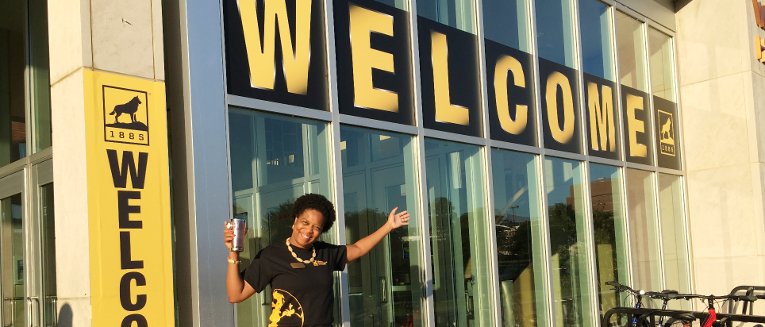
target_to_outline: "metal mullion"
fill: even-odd
[[[661,215],[661,206],[660,202],[658,173],[651,171],[649,175],[652,181],[654,208],[654,221],[656,225],[657,241],[659,259],[658,264],[660,268],[659,274],[661,287],[662,289],[666,289],[666,276],[664,264],[664,247],[663,245],[664,241],[662,235],[662,227],[660,213]]]
[[[28,166],[25,170],[24,196],[25,202],[23,205],[25,213],[26,224],[24,232],[26,236],[24,252],[25,262],[29,268],[25,273],[31,283],[26,283],[26,289],[25,296],[28,301],[28,307],[30,319],[27,323],[31,324],[36,320],[38,324],[42,324],[42,283],[42,252],[41,217],[39,209],[39,189],[37,179],[37,174],[33,166]],[[34,310],[35,306],[34,303],[36,297],[37,301],[37,310]]]
[[[627,169],[630,169],[627,159],[627,147],[626,130],[624,112],[624,104],[622,103],[620,66],[618,56],[619,51],[618,46],[616,28],[616,7],[609,0],[609,9],[611,41],[614,78],[616,101],[617,124],[619,127],[619,149],[620,153],[618,159],[622,163],[620,169],[622,178],[620,188],[623,198],[623,207],[622,211],[624,215],[625,247],[627,258],[626,262],[627,268],[628,284],[634,285],[635,278],[632,255],[631,236],[632,231],[629,223],[634,217],[630,216],[627,193]]]
[[[598,312],[597,308],[599,307],[597,281],[597,277],[596,252],[595,247],[592,203],[590,181],[590,166],[588,161],[581,161],[579,164],[581,168],[581,172],[580,177],[582,181],[580,192],[582,193],[583,213],[584,218],[582,222],[585,236],[584,242],[586,251],[587,265],[589,269],[588,279],[589,283],[589,291],[592,295],[589,300],[590,312],[589,311],[590,318],[595,325],[599,325]],[[576,192],[576,185],[574,185],[574,192]]]
[[[341,169],[342,167],[340,121],[338,98],[338,91],[334,27],[334,1],[324,1],[325,49],[327,76],[327,82],[329,94],[329,120],[330,133],[327,140],[330,147],[329,152],[333,160],[329,160],[329,180],[335,191],[330,197],[334,200],[337,217],[335,227],[332,237],[337,244],[346,244],[347,240],[344,232],[346,224],[343,193],[344,188]],[[344,270],[335,274],[340,279],[339,296],[341,300],[340,307],[340,318],[343,326],[350,326],[349,279],[347,265]]]
[[[490,273],[489,280],[487,284],[493,286],[488,289],[491,307],[493,307],[492,314],[493,312],[492,320],[496,326],[501,322],[501,301],[499,293],[498,248],[496,233],[496,222],[494,218],[494,212],[495,200],[493,191],[492,152],[489,140],[490,139],[488,95],[487,66],[485,55],[485,42],[483,24],[483,11],[482,0],[475,0],[474,4],[475,8],[475,17],[479,56],[479,82],[481,86],[480,92],[481,100],[481,113],[483,133],[485,143],[482,147],[484,160],[484,165],[485,195],[485,203],[486,223],[483,230],[487,237],[486,238],[488,245],[486,258]]]
[[[414,106],[417,133],[414,139],[414,152],[413,160],[417,169],[419,191],[418,204],[422,217],[419,221],[419,228],[422,244],[421,249],[418,254],[422,268],[420,277],[423,285],[421,297],[421,312],[426,313],[423,322],[423,326],[435,325],[434,302],[433,296],[434,292],[430,235],[430,217],[427,202],[427,190],[425,144],[425,130],[423,126],[422,97],[420,72],[418,26],[417,21],[417,0],[408,1],[409,9],[409,27],[411,70]]]
[[[619,148],[620,153],[619,159],[622,163],[620,168],[622,179],[620,187],[623,197],[623,206],[625,238],[625,247],[627,258],[627,265],[628,283],[634,286],[635,278],[632,254],[630,220],[634,218],[630,214],[627,193],[627,171],[630,167],[627,162],[627,143],[625,126],[624,121],[624,104],[622,103],[620,67],[618,53],[619,52],[617,39],[616,26],[616,8],[613,3],[610,3],[609,9],[611,41],[615,88],[614,93],[616,96],[617,122],[620,132],[618,137],[620,141]]]
[[[662,289],[666,289],[666,272],[664,252],[664,241],[662,228],[660,185],[658,167],[658,155],[659,149],[655,147],[656,144],[654,126],[655,111],[653,97],[653,92],[650,77],[650,65],[648,25],[647,21],[642,21],[641,28],[643,39],[644,56],[645,64],[644,69],[646,88],[648,96],[648,108],[651,110],[648,118],[648,125],[650,145],[654,150],[652,154],[652,158],[651,173],[654,183],[655,215],[658,232],[659,250],[661,260],[659,264],[661,268],[661,279]]]
[[[32,67],[32,38],[30,12],[30,4],[28,0],[24,0],[23,12],[22,22],[23,20],[24,31],[23,35],[24,39],[24,61],[28,68],[24,70],[24,88],[25,134],[26,139],[25,150],[27,155],[34,153],[34,147],[36,140],[34,136],[36,127],[34,122],[33,109],[34,102],[33,85],[33,73],[34,67]]]
[[[645,62],[644,70],[646,87],[648,98],[648,107],[651,111],[647,120],[649,133],[650,147],[654,150],[652,154],[652,163],[653,171],[656,171],[658,167],[658,153],[660,149],[656,147],[655,118],[656,114],[656,110],[654,106],[652,84],[650,78],[651,71],[650,66],[650,54],[648,28],[647,20],[641,22],[641,30],[643,37],[644,58]]]
[[[332,116],[330,112],[298,106],[245,97],[231,94],[226,94],[225,99],[227,108],[235,107],[240,109],[251,110],[255,110],[261,112],[268,112],[273,114],[286,115],[291,115],[304,118],[328,122],[332,120]]]
[[[554,291],[552,277],[550,230],[547,203],[548,201],[545,181],[547,177],[545,174],[544,164],[546,157],[544,146],[544,129],[542,120],[541,105],[541,86],[539,68],[538,42],[536,37],[536,1],[528,1],[527,10],[530,45],[529,45],[532,53],[531,60],[531,69],[533,76],[532,82],[534,86],[534,94],[535,108],[538,108],[535,117],[537,127],[536,131],[537,146],[540,151],[539,155],[535,155],[537,171],[536,181],[539,185],[538,189],[540,222],[540,245],[543,257],[541,260],[544,272],[544,294],[547,299],[544,309],[549,326],[556,326],[555,318],[553,314],[554,308]]]
[[[584,93],[584,81],[583,77],[584,71],[582,58],[581,31],[579,27],[579,23],[580,19],[578,1],[569,1],[571,6],[572,30],[572,41],[574,52],[574,60],[578,70],[576,77],[578,83],[579,105],[580,109],[577,118],[581,133],[579,137],[581,153],[585,156],[584,160],[580,160],[582,184],[581,190],[583,198],[584,208],[584,214],[583,227],[586,235],[584,241],[586,251],[587,265],[589,269],[588,279],[589,281],[589,288],[588,292],[593,295],[589,299],[589,313],[590,317],[596,326],[599,325],[598,312],[599,303],[598,298],[598,291],[596,258],[593,217],[589,168],[589,161],[586,160],[589,153],[588,140],[586,131]]]

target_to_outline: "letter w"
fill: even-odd
[[[148,153],[139,152],[138,166],[137,169],[133,158],[133,152],[127,151],[123,151],[121,167],[120,168],[117,156],[117,151],[112,149],[106,149],[114,185],[116,188],[126,188],[128,171],[129,172],[133,188],[142,189],[144,188],[145,177],[146,173],[146,167],[148,159]]]
[[[276,25],[278,21],[278,30],[281,43],[283,67],[288,92],[295,94],[307,94],[308,76],[310,53],[311,0],[295,0],[296,12],[294,23],[296,27],[294,44],[292,39],[286,5],[284,0],[264,0],[263,31],[261,40],[261,27],[259,23],[256,3],[259,0],[237,0],[242,23],[250,74],[250,80],[252,87],[273,90],[275,81],[275,43]]]

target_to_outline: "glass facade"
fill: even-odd
[[[534,2],[536,17],[536,35],[539,57],[571,68],[576,68],[575,60],[573,13],[572,4],[571,0],[539,0]]]
[[[651,73],[650,77],[653,96],[654,95],[670,101],[676,102],[676,99],[674,90],[675,82],[673,70],[673,64],[674,58],[673,53],[672,40],[670,36],[653,28],[648,28],[648,39]]]
[[[429,213],[433,278],[433,293],[435,325],[470,326],[484,326],[491,325],[492,306],[484,294],[488,294],[490,274],[488,270],[488,260],[485,203],[483,164],[479,148],[475,146],[432,139],[425,139],[425,148],[427,179],[427,202]]]
[[[493,193],[494,197],[494,220],[496,233],[498,277],[501,306],[501,319],[498,326],[545,326],[549,324],[545,313],[547,309],[546,288],[544,273],[544,254],[539,187],[537,182],[539,174],[535,157],[531,154],[492,148]]]
[[[595,322],[590,314],[592,295],[590,283],[591,269],[587,255],[588,243],[588,236],[584,199],[583,170],[581,162],[552,157],[547,157],[544,163],[545,189],[547,196],[547,209],[549,222],[550,258],[553,300],[553,314],[556,325],[565,326],[593,326]]]
[[[595,326],[605,311],[626,303],[605,282],[615,281],[644,289],[690,289],[688,241],[682,166],[662,166],[654,135],[653,96],[676,102],[672,34],[623,7],[596,0],[485,0],[391,1],[352,1],[352,5],[333,7],[334,14],[366,18],[364,42],[348,41],[349,47],[370,47],[348,53],[375,53],[380,62],[353,63],[349,69],[363,68],[373,90],[398,95],[394,76],[399,66],[385,63],[388,57],[410,60],[404,67],[419,79],[405,86],[424,90],[412,93],[412,120],[384,120],[378,111],[396,112],[396,106],[361,106],[351,115],[335,107],[347,88],[330,83],[329,112],[293,105],[296,100],[262,99],[256,106],[234,97],[229,109],[230,163],[234,213],[248,212],[250,248],[260,248],[285,231],[279,219],[296,196],[313,191],[338,200],[338,227],[324,234],[326,241],[352,243],[380,227],[391,207],[411,212],[410,226],[392,233],[367,255],[336,276],[336,325],[371,326]],[[265,293],[236,306],[238,326],[264,322],[271,310]],[[606,139],[598,152],[581,146],[598,136]],[[343,30],[360,20],[334,20],[334,31]],[[330,67],[338,62],[359,60],[340,56],[326,59]],[[342,73],[329,69],[330,75],[317,77],[333,82]],[[475,87],[480,91],[477,95],[464,90]],[[244,252],[245,265],[252,253]]]
[[[613,28],[609,6],[597,0],[584,0],[579,2],[580,18],[579,18],[582,58],[582,70],[586,73],[611,81],[615,80],[613,57],[613,42],[612,40]]]
[[[531,44],[529,22],[529,14],[528,10],[529,2],[525,0],[510,1],[498,0],[486,0],[482,1],[483,7],[484,33],[486,38],[491,40],[525,52],[530,53]]]
[[[683,292],[690,292],[690,265],[688,247],[689,242],[684,215],[682,177],[664,174],[658,174],[659,192],[659,212],[661,233],[665,287]]]
[[[3,300],[0,321],[5,326],[56,326],[57,311],[55,233],[53,201],[52,153],[47,0],[23,0],[19,1],[5,1],[0,4],[0,292]]]
[[[659,246],[659,231],[657,215],[657,205],[654,175],[647,171],[635,169],[626,169],[627,197],[627,212],[630,235],[629,242],[631,251],[632,285],[640,289],[662,289],[661,264]]]
[[[471,33],[475,33],[475,17],[474,2],[470,0],[437,0],[433,1],[417,1],[417,7],[418,15],[439,23],[456,28],[463,31]]]
[[[0,55],[0,166],[13,162],[51,146],[50,101],[48,63],[48,47],[46,2],[41,0],[31,0],[27,1],[11,1],[0,4]],[[33,118],[35,124],[30,124]]]
[[[318,193],[332,199],[327,146],[328,130],[325,123],[263,114],[255,111],[231,110],[229,116],[229,132],[231,143],[231,174],[234,214],[245,216],[248,222],[248,241],[240,257],[245,266],[252,259],[256,251],[290,234],[292,204],[298,196],[308,193]],[[237,305],[237,326],[267,325],[271,307],[271,291],[268,289]],[[332,230],[323,232],[322,237],[331,243]]]
[[[412,138],[407,135],[343,126],[341,130],[341,152],[344,189],[343,194],[346,224],[345,231],[347,244],[353,243],[375,231],[386,222],[388,213],[393,208],[408,211],[412,217],[419,217],[417,204],[418,198],[416,172],[414,168]],[[359,260],[348,265],[350,318],[352,324],[362,326],[382,326],[414,324],[418,326],[422,324],[419,291],[423,285],[417,267],[422,266],[419,255],[411,255],[421,252],[421,238],[414,219],[407,228],[396,230],[378,246]]]
[[[624,208],[624,198],[622,194],[622,179],[620,170],[616,167],[597,164],[590,164],[590,190],[592,221],[592,226],[594,238],[596,274],[599,304],[599,311],[601,315],[611,308],[630,304],[617,296],[610,287],[605,284],[609,281],[615,281],[625,284],[629,284],[627,244]]]
[[[620,11],[616,11],[615,18],[615,30],[618,54],[617,58],[619,73],[619,79],[621,84],[641,91],[647,91],[646,61],[645,36],[642,23],[636,19]]]

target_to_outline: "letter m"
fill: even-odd
[[[602,85],[602,95],[598,88],[598,84],[589,82],[588,85],[588,106],[590,125],[590,136],[591,148],[595,150],[612,152],[616,152],[616,141],[613,103],[612,90],[610,86]]]
[[[129,151],[123,151],[121,167],[117,157],[117,151],[112,149],[106,149],[114,186],[118,188],[126,188],[128,174],[130,175],[133,188],[142,189],[144,188],[145,177],[146,173],[146,167],[148,159],[148,153],[139,152],[138,165],[136,166],[133,156],[133,152]]]
[[[295,94],[307,94],[308,76],[310,57],[311,0],[295,0],[295,39],[293,43],[285,0],[237,0],[242,23],[249,68],[251,86],[255,88],[274,90],[276,69],[275,64],[276,33],[278,29],[281,46],[281,50],[284,74],[288,92]],[[263,12],[263,25],[259,24],[258,17],[258,7],[255,2],[264,1]]]

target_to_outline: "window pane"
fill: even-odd
[[[229,113],[229,123],[232,189],[234,208],[234,214],[246,214],[248,221],[248,238],[244,251],[240,255],[243,267],[247,266],[251,258],[261,249],[274,242],[283,242],[285,237],[289,235],[292,222],[291,209],[293,201],[298,197],[307,193],[317,193],[332,198],[330,181],[327,140],[328,130],[324,123],[265,114],[258,112],[232,109]],[[244,302],[236,305],[237,319],[238,326],[266,325],[271,311],[270,305],[261,305],[271,303],[271,292],[268,288]],[[325,231],[323,238],[332,234]]]
[[[685,226],[683,197],[682,192],[682,179],[678,176],[663,174],[659,174],[659,203],[661,222],[661,229],[662,245],[666,288],[677,290],[682,293],[690,293],[689,258],[689,254],[687,250],[688,239]]]
[[[25,69],[27,65],[25,51],[26,47],[25,8],[24,1],[2,1],[0,5],[0,166],[10,163],[26,156],[26,126],[27,122],[25,102]]]
[[[630,306],[629,302],[615,294],[612,287],[605,285],[609,281],[617,281],[623,284],[629,284],[627,262],[625,221],[623,212],[622,179],[618,168],[610,166],[591,164],[590,169],[590,186],[595,248],[596,269],[599,294],[600,312],[601,317],[608,310],[617,306]]]
[[[489,301],[489,277],[486,228],[484,181],[479,147],[430,139],[425,139],[425,147],[429,212],[431,237],[435,322],[435,326],[492,326],[493,305]]]
[[[408,227],[395,230],[368,254],[357,261],[348,264],[350,315],[351,326],[385,326],[422,325],[420,305],[421,286],[419,269],[423,265],[418,261],[421,245],[417,227],[419,219],[417,208],[418,196],[411,137],[398,134],[341,126],[341,149],[346,227],[346,241],[350,244],[374,232],[387,221],[387,216],[392,208],[398,207],[399,211],[407,210],[412,217]]]
[[[588,233],[585,229],[585,215],[582,188],[583,184],[581,163],[576,161],[547,157],[545,161],[544,169],[549,219],[552,279],[553,291],[553,313],[557,326],[574,326],[587,327],[596,325],[590,313],[591,289],[589,281],[586,238]]]
[[[535,3],[537,37],[539,56],[543,58],[571,68],[575,68],[574,55],[572,12],[572,8],[570,0],[537,0]]]
[[[406,1],[404,0],[374,0],[374,1],[386,4],[393,7],[403,10],[406,10]]]
[[[674,78],[672,66],[673,56],[672,41],[671,37],[650,27],[648,31],[649,41],[650,57],[651,79],[652,94],[668,100],[675,102],[674,83]]]
[[[29,72],[30,76],[31,98],[31,105],[34,118],[34,152],[39,151],[51,146],[51,122],[50,99],[50,88],[48,50],[47,19],[47,5],[45,0],[29,0],[30,12],[29,22],[30,34],[30,59]]]
[[[647,91],[647,85],[645,73],[645,41],[642,27],[642,23],[631,17],[621,12],[617,11],[615,16],[616,22],[616,31],[617,51],[620,79],[621,84],[643,91]]]
[[[56,300],[57,293],[56,276],[55,238],[54,199],[53,188],[53,184],[47,184],[40,187],[40,207],[41,227],[42,281],[42,286],[44,301],[43,316],[46,323],[45,326],[53,326],[52,322],[56,320],[57,313]]]
[[[630,240],[632,275],[632,286],[637,289],[658,290],[662,289],[658,231],[656,211],[656,202],[654,194],[654,181],[650,172],[633,169],[626,169],[628,223],[630,234]]]
[[[528,0],[482,0],[483,8],[484,32],[486,38],[525,52],[530,53],[529,31]]]
[[[496,226],[497,252],[501,308],[502,313],[500,326],[547,326],[546,305],[547,301],[544,282],[543,249],[541,244],[540,209],[539,189],[536,181],[538,175],[534,155],[497,149],[492,149],[492,164],[494,195],[494,218]]]
[[[582,55],[583,72],[612,81],[614,81],[613,64],[613,52],[611,34],[612,26],[609,11],[609,7],[605,4],[597,0],[581,0],[579,3],[580,17],[580,28]]]
[[[440,23],[446,25],[459,29],[463,31],[475,34],[475,28],[474,19],[475,11],[473,5],[473,1],[469,0],[432,0],[430,1],[417,1],[417,11],[418,15]]]
[[[3,300],[3,311],[4,317],[2,317],[3,326],[14,327],[26,326],[26,291],[26,285],[25,270],[27,266],[25,259],[24,229],[25,221],[23,211],[22,194],[17,194],[0,200],[0,277],[2,281],[2,287],[0,287],[0,294]]]

